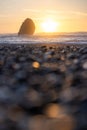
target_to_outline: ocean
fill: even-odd
[[[30,44],[45,43],[51,43],[49,44],[53,43],[57,43],[55,44],[59,43],[68,44],[66,43],[71,44],[87,44],[87,32],[80,32],[78,33],[61,33],[53,35],[49,35],[45,34],[45,35],[40,34],[31,36],[23,37],[25,36],[19,36],[16,34],[0,34],[0,44]]]

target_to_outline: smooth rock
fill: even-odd
[[[35,31],[35,25],[33,21],[31,20],[33,19],[27,18],[22,24],[18,33],[18,35],[33,35]]]

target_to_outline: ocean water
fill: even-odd
[[[1,34],[0,37],[0,44],[30,44],[45,43],[51,43],[49,44],[53,43],[57,43],[56,44],[60,43],[63,44],[61,43],[68,44],[66,43],[71,44],[87,44],[87,32],[83,32],[81,33],[61,33],[53,35],[49,35],[45,34],[45,35],[40,34],[31,36],[25,36],[27,37],[21,36],[16,35],[18,34]]]

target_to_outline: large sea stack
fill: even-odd
[[[25,20],[22,24],[18,33],[18,35],[33,35],[35,31],[35,25],[32,19],[28,18],[26,19]]]

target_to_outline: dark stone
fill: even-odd
[[[80,103],[79,110],[77,114],[78,124],[78,126],[79,130],[84,130],[82,129],[87,130],[87,100],[84,100],[84,101]]]
[[[35,31],[35,25],[33,21],[31,20],[33,19],[27,18],[22,24],[18,33],[18,35],[33,35]]]

